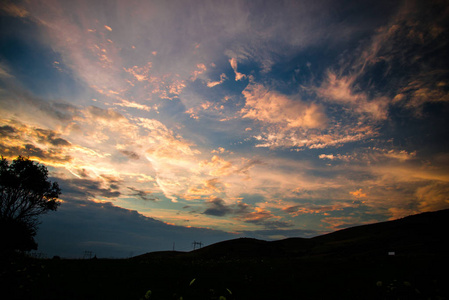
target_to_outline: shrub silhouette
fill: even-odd
[[[19,155],[10,165],[3,156],[0,162],[0,246],[1,252],[8,253],[16,250],[27,251],[37,249],[37,245],[34,240],[37,230],[39,216],[47,212],[56,210],[59,205],[57,199],[61,192],[57,183],[48,180],[48,171],[46,167]]]

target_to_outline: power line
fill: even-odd
[[[203,243],[202,242],[198,242],[194,241],[192,244],[193,246],[193,250],[196,250],[196,246],[199,246],[198,250],[199,249],[203,246]]]
[[[92,257],[92,251],[84,251],[83,259],[91,259]]]

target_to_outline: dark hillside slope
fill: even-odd
[[[185,255],[186,252],[178,251],[157,251],[153,252],[147,253],[137,256],[136,256],[132,258],[136,260],[147,259],[153,259],[153,260],[157,259],[161,260],[162,259],[170,259],[180,257],[184,255]]]
[[[449,209],[439,211],[423,213],[396,220],[358,226],[341,230],[312,238],[290,238],[271,242],[250,238],[240,238],[216,243],[191,252],[160,252],[144,254],[135,259],[178,257],[179,258],[206,259],[261,258],[286,258],[333,257],[386,256],[389,252],[393,252],[397,255],[415,256],[444,255],[449,252],[449,236],[446,231],[449,226]]]
[[[303,238],[290,238],[282,240],[269,242],[250,238],[241,238],[217,243],[192,252],[195,257],[209,258],[230,257],[300,257],[323,256],[337,256],[341,257],[354,256],[384,256],[393,251],[397,255],[435,255],[449,253],[449,236],[446,228],[449,228],[449,209],[440,211],[424,213],[403,218],[397,220],[353,227],[309,239]]]
[[[213,244],[194,251],[189,253],[194,257],[209,259],[222,258],[249,258],[257,256],[268,256],[272,255],[271,251],[271,247],[269,247],[269,242],[261,240],[250,238],[239,238],[237,239],[229,240]]]
[[[449,236],[446,229],[449,228],[449,209],[435,212],[429,212],[411,216],[396,220],[354,227],[319,236],[311,239],[314,245],[310,250],[309,254],[316,255],[321,254],[326,254],[342,256],[353,255],[385,255],[389,252],[395,252],[396,255],[429,255],[449,253]]]

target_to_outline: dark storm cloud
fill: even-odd
[[[275,220],[273,219],[274,215],[269,211],[257,209],[245,203],[241,202],[231,205],[227,205],[223,199],[219,198],[215,198],[207,202],[208,207],[203,213],[203,214],[220,217],[231,215],[233,216],[233,219],[242,221],[246,223],[262,226],[267,229],[275,229],[292,227],[293,225],[287,222]]]
[[[8,125],[4,125],[0,127],[0,136],[3,136],[5,139],[0,140],[0,152],[5,155],[12,156],[19,156],[17,155],[36,157],[43,160],[52,161],[70,161],[71,157],[61,148],[70,146],[70,143],[64,139],[60,138],[58,134],[55,131],[27,126],[17,121],[13,121]],[[49,146],[44,149],[36,144],[46,144]]]
[[[101,182],[94,180],[89,179],[57,179],[61,188],[62,192],[62,198],[68,197],[75,199],[84,200],[98,196],[101,196],[107,198],[114,198],[118,197],[122,194],[110,186],[107,188],[102,187]]]
[[[26,144],[22,150],[22,156],[33,156],[41,158],[45,158],[47,157],[47,153],[38,147],[35,146],[31,144]]]
[[[68,141],[57,136],[57,135],[53,130],[35,129],[36,132],[40,142],[48,143],[54,146],[69,146],[71,145]]]
[[[300,207],[301,206],[291,206],[289,207],[285,208],[282,210],[288,213],[296,213]]]
[[[140,158],[138,154],[132,151],[124,150],[119,150],[120,152],[121,153],[130,159],[137,160]]]
[[[5,125],[0,127],[0,136],[4,137],[9,136],[10,136],[14,133],[15,133],[16,130],[12,127],[8,125]]]
[[[227,206],[223,200],[219,198],[215,198],[207,202],[208,207],[203,213],[207,215],[218,216],[224,216],[228,214],[233,213],[233,209]]]
[[[158,199],[157,197],[151,196],[151,192],[149,192],[132,187],[128,187],[128,189],[132,191],[133,193],[129,194],[132,196],[135,196],[142,200],[147,201],[157,201]]]
[[[115,185],[121,182],[121,180],[113,176],[111,176],[103,174],[102,176],[101,174],[101,178],[105,180],[112,186],[117,186]]]
[[[223,199],[219,198],[214,198],[206,203],[208,207],[203,213],[203,214],[222,217],[228,215],[232,215],[236,217],[247,217],[255,214],[253,211],[254,207],[243,202],[239,202],[231,205],[227,205]]]
[[[59,162],[67,162],[71,160],[71,157],[57,151],[51,150],[44,150],[32,144],[26,144],[19,146],[10,146],[0,142],[0,153],[3,155],[7,155],[13,157],[19,156],[30,157],[36,157],[42,160],[45,160]]]

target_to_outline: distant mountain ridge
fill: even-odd
[[[449,226],[449,209],[432,212],[428,212],[410,216],[396,220],[358,226],[340,230],[327,234],[311,238],[290,238],[274,241],[267,241],[250,238],[238,238],[217,243],[189,252],[166,251],[149,253],[136,257],[142,259],[156,257],[160,258],[179,257],[184,257],[206,259],[261,258],[278,258],[348,257],[385,256],[392,253],[403,256],[444,255],[449,252],[449,236],[446,231]]]

